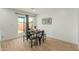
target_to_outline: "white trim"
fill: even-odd
[[[76,45],[78,45],[76,43],[69,41],[65,40],[67,39],[63,40],[62,38],[54,36],[48,36],[46,37],[54,38],[58,40],[59,40],[70,43]]]
[[[23,36],[16,36],[9,38],[5,38],[0,41],[1,42],[11,40],[16,39],[21,37]]]

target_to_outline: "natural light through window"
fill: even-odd
[[[18,33],[23,33],[23,28],[25,17],[18,17]]]
[[[34,21],[33,17],[29,17],[29,28],[31,28],[32,30],[33,26],[33,19]]]

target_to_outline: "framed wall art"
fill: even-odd
[[[48,18],[43,18],[42,20],[42,24],[45,24],[43,25],[48,24],[52,24],[52,17],[46,17]]]

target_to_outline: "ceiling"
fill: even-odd
[[[15,9],[28,12],[36,14],[40,14],[44,12],[54,11],[58,9],[56,8],[15,8]]]
[[[73,10],[73,8],[14,8],[14,9],[23,11],[28,12],[32,14],[37,14],[37,15],[41,14],[50,13],[58,12],[59,11],[64,12],[66,10]]]

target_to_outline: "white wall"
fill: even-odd
[[[37,26],[37,17],[32,18],[34,19],[33,22],[33,26]]]
[[[17,16],[13,10],[7,9],[0,9],[0,30],[2,38],[2,40],[4,40],[16,37],[17,35]]]
[[[78,10],[78,49],[79,47],[79,8]]]
[[[61,9],[44,9],[41,11],[39,11],[40,14],[36,17],[38,17],[37,22],[37,24],[38,28],[43,29],[44,29],[47,35],[47,36],[52,37],[65,41],[71,42],[77,44],[77,39],[76,41],[77,37],[76,39],[77,31],[76,33],[77,27],[77,23],[76,25],[77,21],[77,17],[76,19],[77,14],[75,13],[77,13],[76,9],[70,9],[72,8],[69,9],[65,8],[67,9],[63,9],[59,8]],[[44,17],[52,17],[53,23],[52,21],[52,25],[42,25],[42,18],[46,18]]]
[[[78,41],[79,39],[79,9],[78,11]]]
[[[1,40],[1,31],[0,33],[0,42]]]

